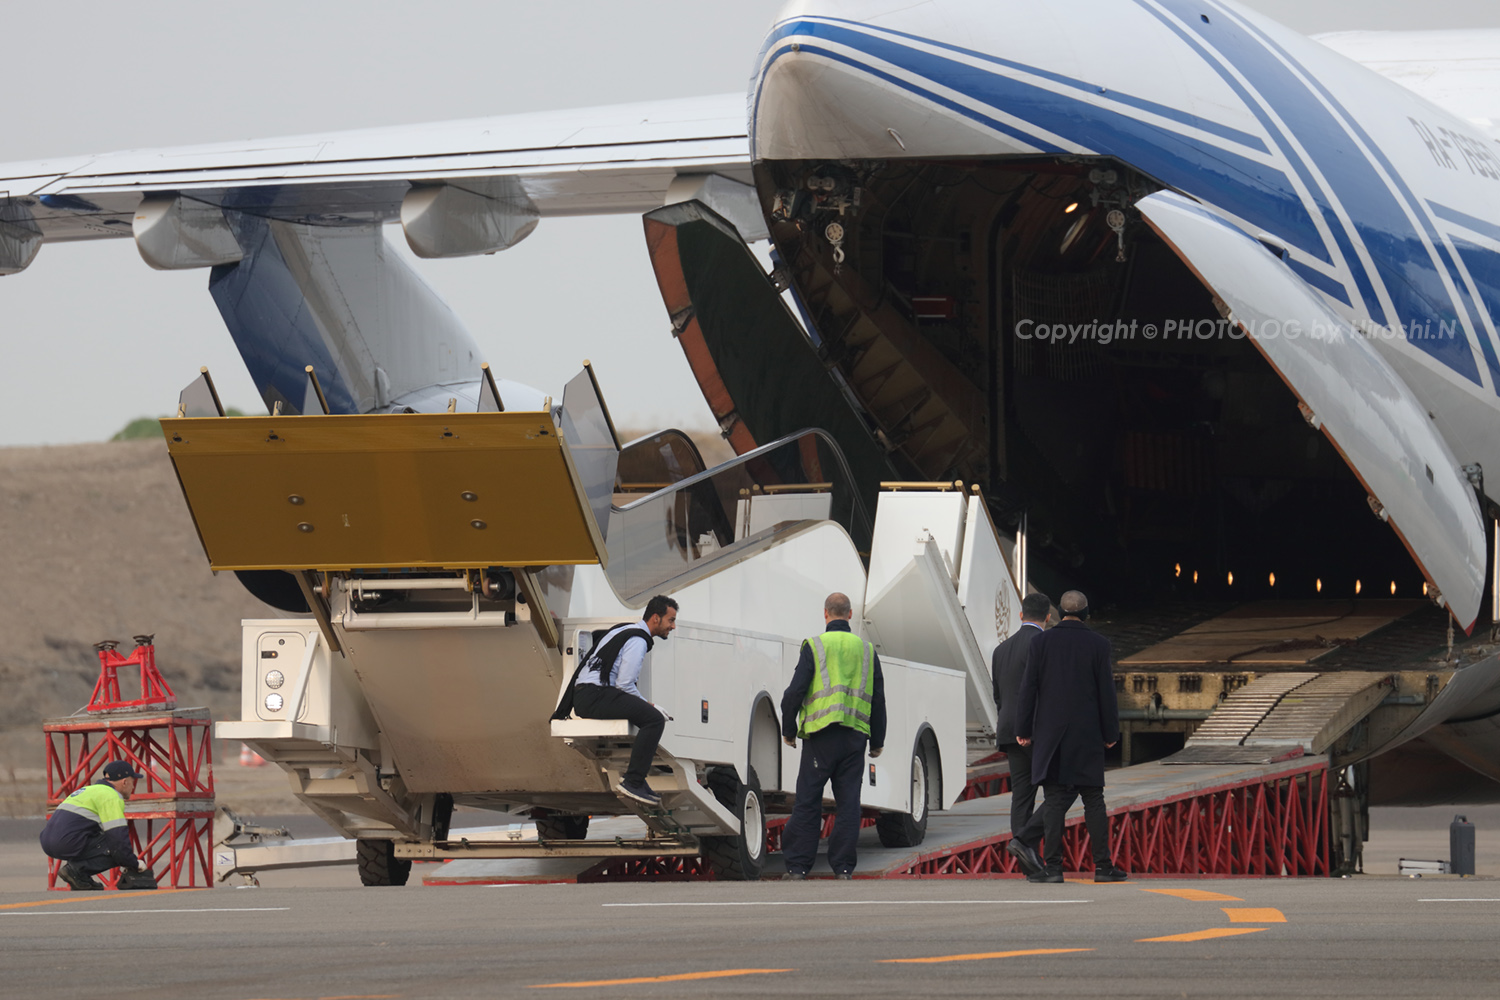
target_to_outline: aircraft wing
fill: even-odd
[[[1458,116],[1485,128],[1500,138],[1500,29],[1468,29],[1464,30],[1396,31],[1348,31],[1315,36],[1321,43],[1360,64],[1400,84]]]
[[[39,234],[42,242],[131,236],[138,206],[146,196],[185,196],[194,205],[216,206],[285,221],[346,226],[402,219],[403,200],[414,187],[451,185],[516,208],[527,217],[642,212],[661,206],[671,183],[679,176],[715,174],[750,183],[745,94],[735,94],[227,143],[86,155],[25,163],[0,164],[0,227],[14,239]]]

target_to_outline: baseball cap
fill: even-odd
[[[106,780],[113,781],[131,777],[136,778],[145,777],[142,773],[135,771],[127,761],[117,760],[106,764],[103,770],[103,775]]]

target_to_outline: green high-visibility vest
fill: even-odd
[[[113,785],[99,781],[73,793],[56,808],[60,811],[68,811],[95,821],[106,831],[126,825],[123,796]]]
[[[804,738],[833,724],[841,724],[869,735],[874,683],[874,652],[872,644],[849,632],[830,631],[804,641],[812,647],[815,663],[815,675],[799,713],[799,736]]]

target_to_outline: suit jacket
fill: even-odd
[[[1064,620],[1051,630],[1035,637],[1031,643],[1017,703],[1016,737],[1033,739],[1032,773],[1034,783],[1103,787],[1105,746],[1120,739],[1109,641],[1078,620]]]
[[[1024,622],[1019,629],[995,648],[992,655],[992,683],[997,710],[996,741],[1001,746],[1015,743],[1016,705],[1018,701],[1021,682],[1032,640],[1043,632],[1039,626]]]

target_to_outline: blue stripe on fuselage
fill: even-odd
[[[1221,53],[1249,81],[1290,130],[1336,192],[1371,257],[1397,312],[1395,322],[1402,329],[1428,329],[1434,321],[1451,334],[1459,320],[1456,304],[1443,283],[1437,264],[1397,197],[1339,120],[1268,46],[1226,12],[1206,23],[1201,17],[1201,5],[1185,0],[1156,0]],[[1466,336],[1408,338],[1424,352],[1475,383],[1480,383],[1478,368]]]
[[[827,23],[798,21],[783,26],[783,40],[796,36],[819,38],[851,48],[967,96],[1103,155],[1115,157],[1167,185],[1214,204],[1325,262],[1332,262],[1322,236],[1284,174],[1273,167],[1097,105],[890,40]],[[844,58],[845,62],[911,91],[917,88],[897,78]],[[771,57],[771,63],[785,51],[785,46]],[[1003,130],[1015,134],[1013,126]]]
[[[1354,251],[1352,236],[1334,211],[1327,195],[1282,133],[1281,129],[1233,74],[1196,38],[1170,17],[1143,0],[1135,0],[1137,5],[1157,19],[1195,51],[1209,68],[1213,69],[1241,100],[1246,108],[1253,113],[1266,129],[1280,153],[1298,175],[1316,203],[1327,227],[1337,245],[1369,315],[1379,323],[1386,323],[1384,310],[1375,292],[1372,281]],[[1288,197],[1301,200],[1297,193],[1289,188],[1286,193]]]
[[[976,50],[903,31],[842,18],[822,17],[820,21],[855,27],[873,33],[899,37],[1033,75],[1087,93],[1092,96],[1147,112],[1223,138],[1261,153],[1270,153],[1260,137],[1187,111],[1075,78],[1039,67]],[[790,21],[777,26],[762,49],[759,65],[763,62],[770,45],[793,32]]]
[[[1458,267],[1442,237],[1433,224],[1421,202],[1380,146],[1376,144],[1360,123],[1337,99],[1322,82],[1273,39],[1251,23],[1246,26],[1267,45],[1299,69],[1323,97],[1338,113],[1386,173],[1411,212],[1420,222],[1443,268],[1459,295],[1460,306],[1470,320],[1483,357],[1491,375],[1492,388],[1500,394],[1500,363],[1488,332],[1481,323],[1478,311]]]

